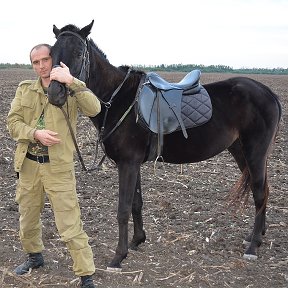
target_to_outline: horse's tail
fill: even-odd
[[[240,209],[246,207],[248,203],[249,193],[250,189],[250,175],[249,171],[247,167],[245,167],[240,178],[235,184],[230,191],[228,199],[229,206],[232,206]],[[269,155],[272,149],[272,147],[276,140],[276,137],[279,131],[282,118],[282,109],[278,94],[277,96],[271,89],[262,83],[258,82],[259,85],[265,90],[266,94],[273,98],[276,103],[278,107],[278,121],[275,127],[274,134],[271,139],[270,146],[269,146],[267,155]],[[256,212],[259,213],[264,209],[265,209],[268,201],[269,194],[269,190],[267,172],[267,162],[266,165],[265,171],[264,192],[264,199],[262,207]]]
[[[238,181],[234,184],[230,191],[228,200],[229,206],[236,207],[236,211],[237,210],[242,207],[243,208],[247,206],[248,202],[250,187],[250,174],[247,168],[247,166],[242,172],[242,174]]]
[[[280,129],[280,125],[282,118],[282,108],[278,95],[273,92],[269,87],[266,87],[266,89],[268,89],[269,94],[273,97],[278,106],[279,112],[277,127],[276,132],[275,130],[274,141],[275,143],[276,137],[278,134]]]
[[[230,191],[228,201],[230,208],[231,206],[236,208],[236,210],[240,210],[246,207],[247,207],[249,196],[249,192],[251,191],[250,182],[250,174],[248,168],[246,167],[242,172],[242,174],[240,178],[235,184]],[[267,167],[266,169],[264,185],[264,199],[262,207],[256,212],[259,213],[264,209],[266,208],[268,201],[269,193],[269,189],[267,175]]]
[[[273,98],[274,98],[274,99],[278,106],[279,112],[278,125],[278,129],[279,131],[279,127],[282,117],[282,108],[279,98],[279,96],[272,91],[269,87],[260,82],[257,83],[264,89],[267,94]]]
[[[253,80],[251,81],[253,81],[259,85],[264,91],[276,101],[279,108],[279,121],[280,123],[280,119],[282,115],[282,109],[281,104],[279,98],[279,96],[275,93],[273,92],[271,88],[264,84],[256,80],[251,79]]]
[[[282,118],[282,108],[279,98],[276,94],[272,92],[272,94],[278,106],[279,110],[279,115],[277,129],[275,133],[274,140],[275,141],[280,129],[280,125]]]
[[[275,100],[278,106],[279,110],[278,126],[279,128],[279,124],[282,118],[282,108],[279,98],[279,96],[273,92],[270,88],[266,86],[266,89],[268,89],[268,91],[270,94]]]

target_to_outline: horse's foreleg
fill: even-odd
[[[133,250],[137,250],[140,244],[145,242],[146,238],[145,232],[143,229],[142,206],[143,207],[142,193],[141,186],[141,179],[140,170],[139,170],[136,184],[136,188],[134,194],[133,202],[132,207],[132,214],[134,226],[134,234],[132,240],[129,245],[129,248]]]
[[[140,164],[139,167],[130,163],[124,163],[118,164],[119,186],[119,196],[117,218],[118,221],[119,235],[118,243],[115,254],[107,269],[112,270],[120,270],[122,260],[126,258],[128,253],[128,222],[130,214],[131,214],[133,198],[137,180],[138,172],[140,169]]]

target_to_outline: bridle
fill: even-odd
[[[120,90],[123,85],[128,78],[130,74],[132,69],[130,68],[129,68],[125,77],[123,80],[115,90],[112,94],[108,102],[106,102],[96,96],[100,102],[100,103],[104,105],[106,109],[105,112],[102,124],[100,130],[96,145],[96,150],[95,157],[94,161],[92,165],[92,169],[89,170],[93,170],[98,168],[97,167],[100,167],[104,161],[107,155],[103,143],[120,125],[126,117],[134,105],[136,101],[136,96],[135,99],[131,104],[126,111],[118,121],[114,127],[105,135],[104,134],[105,127],[108,113],[109,109],[111,106],[114,98]],[[97,166],[95,167],[97,168],[93,168],[95,164],[98,152],[98,149],[99,145],[100,145],[104,153],[104,155]]]
[[[85,38],[85,40],[78,34],[74,32],[70,31],[63,31],[57,36],[57,40],[60,36],[65,35],[72,35],[78,38],[84,45],[84,52],[82,58],[82,63],[80,71],[75,77],[84,82],[85,82],[89,79],[90,65],[89,54],[87,41]]]
[[[130,74],[132,69],[129,66],[129,68],[124,79],[112,94],[108,102],[104,102],[103,100],[98,98],[101,103],[104,104],[105,108],[106,108],[103,120],[102,125],[100,129],[99,139],[102,144],[119,126],[135,104],[136,98],[135,99],[132,103],[127,110],[119,120],[111,131],[104,136],[104,131],[106,123],[108,113],[109,109],[112,105],[112,100],[113,102],[114,98],[120,90],[123,85],[128,78]]]
[[[112,94],[108,102],[106,102],[96,96],[100,102],[100,103],[104,105],[106,109],[103,120],[101,128],[99,134],[99,139],[97,139],[96,149],[96,153],[94,161],[91,168],[88,170],[85,165],[78,146],[76,140],[69,118],[63,107],[59,107],[63,113],[70,131],[80,162],[84,171],[91,171],[96,169],[101,166],[106,156],[105,150],[102,144],[120,125],[125,118],[128,114],[136,102],[136,97],[135,99],[123,115],[119,120],[111,131],[104,136],[103,137],[108,111],[112,104],[114,98],[120,90],[125,82],[128,78],[132,70],[133,69],[129,68],[125,77],[119,85]],[[85,48],[82,59],[82,65],[79,74],[75,77],[84,82],[87,82],[89,78],[90,66],[89,53],[88,49],[87,40],[85,40],[78,34],[71,31],[63,31],[57,36],[57,40],[61,36],[66,34],[70,34],[77,37],[84,44]],[[104,153],[104,155],[100,161],[96,168],[93,168],[95,164],[98,152],[98,146],[100,143]],[[83,90],[90,90],[87,88],[83,88]]]

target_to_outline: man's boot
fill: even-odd
[[[96,287],[93,282],[93,280],[91,275],[86,275],[88,276],[81,276],[81,288],[96,288]]]
[[[29,253],[28,256],[29,256],[27,260],[22,264],[17,267],[14,271],[17,275],[21,275],[27,273],[31,267],[32,270],[33,269],[34,269],[44,266],[44,261],[43,257],[41,253]]]

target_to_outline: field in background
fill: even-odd
[[[259,250],[259,259],[254,262],[245,261],[242,257],[244,249],[242,241],[253,225],[254,210],[251,197],[250,202],[251,206],[236,214],[227,209],[226,199],[230,188],[240,176],[239,172],[231,156],[226,151],[209,160],[194,164],[188,164],[182,166],[165,164],[165,171],[158,169],[155,175],[152,163],[145,163],[142,168],[142,186],[144,201],[144,225],[148,239],[137,252],[131,252],[123,263],[122,273],[111,273],[106,271],[106,266],[111,259],[117,244],[118,228],[116,217],[118,194],[118,181],[117,170],[110,161],[105,161],[101,170],[87,173],[81,171],[81,165],[76,161],[77,186],[83,219],[95,257],[96,268],[95,281],[98,287],[108,288],[125,287],[188,287],[199,288],[214,287],[253,288],[288,287],[288,174],[287,170],[288,140],[288,76],[262,75],[246,75],[267,85],[280,97],[283,107],[283,119],[274,149],[269,161],[270,193],[267,215],[268,228],[263,244]],[[0,101],[1,105],[0,148],[0,287],[6,288],[13,287],[21,288],[34,287],[79,287],[78,279],[73,275],[71,259],[56,230],[50,206],[47,200],[43,214],[43,237],[46,248],[44,255],[47,265],[23,277],[15,276],[12,272],[15,267],[26,259],[18,239],[18,211],[14,201],[16,178],[12,163],[15,144],[8,134],[6,127],[6,117],[18,83],[22,80],[34,77],[33,71],[17,69],[0,70]],[[88,119],[80,117],[77,137],[85,163],[92,163],[94,155],[97,132]],[[211,73],[200,76],[202,84],[237,76],[234,74],[222,74]],[[164,73],[160,74],[169,81],[178,82],[186,73]]]

